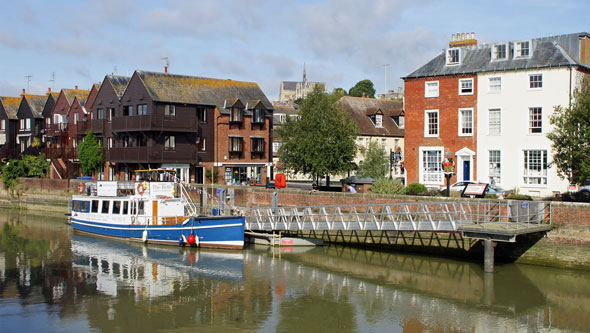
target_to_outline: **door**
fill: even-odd
[[[204,184],[204,167],[196,167],[195,170],[195,183],[198,184]]]
[[[465,181],[470,180],[470,161],[468,160],[464,160],[463,163],[463,180]]]

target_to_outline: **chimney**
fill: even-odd
[[[78,90],[78,85],[75,85],[75,90]]]
[[[48,93],[51,93],[51,87],[48,88]]]
[[[165,66],[164,69],[165,73],[168,73],[168,66]]]
[[[476,33],[473,32],[469,33],[462,33],[452,34],[452,37],[450,43],[449,41],[449,46],[450,48],[457,47],[464,47],[477,46],[477,41],[475,38],[475,34]]]
[[[26,93],[26,91],[23,87],[22,91],[22,95],[25,95]]]

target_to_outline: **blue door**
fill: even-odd
[[[470,180],[470,161],[463,161],[463,180],[468,181],[466,180]]]

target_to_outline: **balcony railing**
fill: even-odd
[[[125,131],[184,131],[189,132],[196,131],[198,127],[197,118],[193,117],[167,116],[156,114],[149,114],[151,115],[132,116],[114,117],[112,123],[112,129],[114,132]]]
[[[108,152],[109,160],[113,162],[148,163],[194,163],[197,159],[197,151],[195,145],[190,145],[177,145],[174,150],[165,149],[164,145],[151,147],[136,147],[110,148]]]
[[[68,123],[58,123],[56,124],[51,124],[47,130],[47,135],[50,136],[56,136],[67,132],[68,128]]]
[[[55,147],[49,148],[45,147],[44,150],[46,157],[51,158],[58,158],[70,160],[71,159],[76,161],[77,157],[76,149],[69,147],[53,148]]]

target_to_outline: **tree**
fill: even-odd
[[[366,97],[374,98],[376,92],[373,85],[372,81],[366,79],[356,83],[349,91],[349,95],[355,97],[362,97],[364,92]]]
[[[334,88],[332,94],[335,95],[345,96],[348,95],[346,91],[342,88]]]
[[[550,118],[551,124],[555,126],[552,132],[547,135],[552,142],[553,151],[553,160],[551,164],[556,166],[558,173],[561,178],[567,178],[570,183],[587,183],[590,179],[590,82],[586,80],[582,85],[582,91],[574,91],[574,103],[568,108],[560,106],[555,107],[555,112]]]
[[[77,147],[77,154],[79,159],[81,163],[82,169],[83,174],[88,175],[92,175],[92,173],[103,165],[103,154],[102,149],[96,138],[90,129],[88,130],[84,139]]]
[[[49,168],[49,163],[46,159],[45,154],[38,155],[40,156],[25,155],[19,160],[14,159],[9,161],[1,168],[3,185],[6,190],[8,190],[11,196],[17,191],[18,193],[19,177],[40,177],[48,172]]]
[[[299,119],[287,117],[285,124],[277,128],[276,132],[282,143],[279,150],[280,158],[286,169],[292,170],[296,173],[309,174],[315,179],[334,174],[342,174],[352,170],[353,166],[352,161],[356,154],[356,145],[355,140],[359,130],[348,114],[334,104],[336,98],[331,95],[322,92],[320,88],[316,86],[313,91],[304,100],[300,106]]]
[[[359,167],[356,174],[360,177],[370,177],[376,179],[383,178],[387,174],[389,166],[389,160],[387,154],[381,145],[376,141],[370,141],[363,155],[363,161],[360,162]]]

